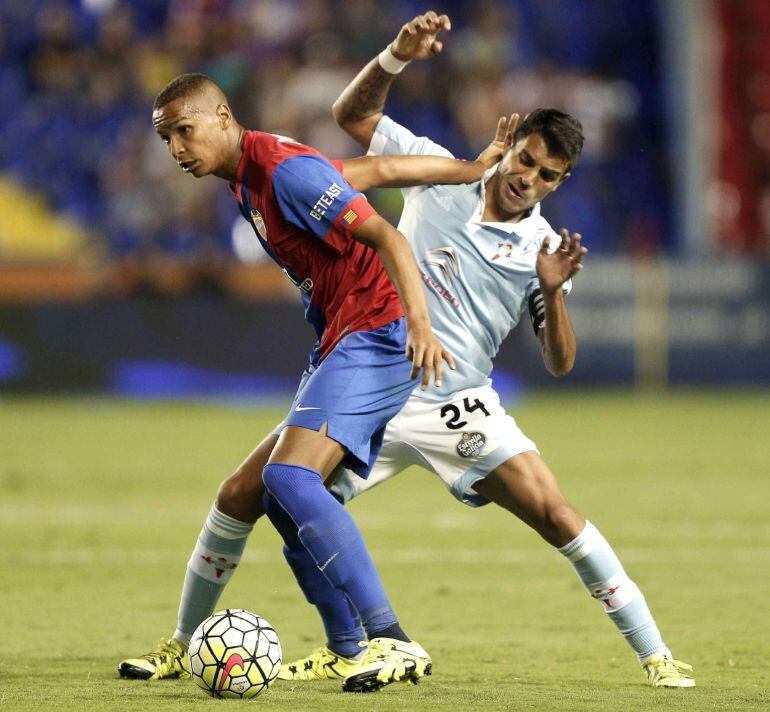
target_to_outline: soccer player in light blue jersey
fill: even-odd
[[[516,116],[494,145],[502,150],[502,159],[477,184],[421,186],[403,190],[405,202],[399,229],[407,237],[421,267],[434,329],[455,357],[457,368],[446,376],[440,389],[413,392],[405,407],[388,424],[381,453],[368,481],[346,472],[336,480],[336,492],[346,501],[415,464],[438,474],[455,497],[474,507],[492,501],[519,517],[566,557],[591,595],[596,598],[636,654],[650,685],[657,687],[693,687],[692,667],[673,658],[637,585],[630,579],[607,540],[569,504],[536,447],[503,409],[489,379],[492,360],[505,336],[528,312],[549,372],[558,377],[571,371],[577,346],[564,301],[585,252],[579,237],[563,231],[560,241],[540,213],[540,203],[568,178],[582,150],[582,126],[570,116],[554,110],[536,110],[516,126]],[[419,138],[384,114],[386,96],[395,78],[411,60],[429,58],[443,50],[437,34],[450,28],[449,18],[429,11],[404,25],[394,42],[364,68],[336,101],[333,111],[339,125],[373,155],[452,155],[428,138]],[[335,649],[328,644],[301,660],[283,667],[282,677],[293,679],[315,678]],[[297,576],[306,592],[318,597],[318,586]],[[325,621],[333,621],[328,600],[318,607]],[[344,611],[340,600],[335,610]]]

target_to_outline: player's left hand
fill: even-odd
[[[435,372],[435,386],[441,387],[444,360],[452,370],[456,368],[454,360],[450,353],[444,348],[429,326],[408,326],[406,350],[406,355],[413,363],[410,379],[415,379],[422,369],[421,389],[425,390],[429,385],[431,373]]]
[[[520,116],[517,112],[509,117],[503,116],[499,118],[494,140],[482,152],[477,159],[489,168],[498,163],[507,150],[512,146],[516,129]]]
[[[581,245],[582,236],[578,233],[571,233],[564,227],[560,232],[561,244],[553,253],[549,253],[550,238],[546,237],[537,258],[536,268],[542,292],[554,292],[558,289],[569,279],[582,269],[582,260],[588,249]]]
[[[440,15],[433,11],[429,11],[424,14],[416,16],[413,20],[404,24],[391,46],[391,50],[394,56],[402,61],[406,61],[427,59],[435,56],[443,50],[443,42],[437,39],[442,30],[446,32],[451,31],[451,22],[448,16],[444,14]]]

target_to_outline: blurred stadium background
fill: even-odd
[[[221,181],[193,179],[178,172],[149,125],[152,99],[165,82],[182,71],[205,71],[223,85],[244,125],[296,137],[337,158],[360,153],[332,121],[329,106],[354,73],[394,37],[400,25],[430,3],[348,0],[0,0],[0,389],[4,392],[90,391],[135,396],[205,396],[282,397],[290,394],[311,345],[311,331],[301,322],[295,290],[260,252]],[[463,157],[473,157],[490,138],[498,115],[545,106],[563,108],[579,117],[586,129],[586,151],[573,177],[546,205],[545,214],[554,226],[581,232],[592,253],[569,301],[581,349],[570,384],[742,384],[770,384],[770,4],[764,0],[574,0],[456,1],[437,4],[453,18],[454,28],[440,59],[414,64],[397,84],[387,110],[417,133],[429,135]],[[532,335],[524,329],[510,338],[499,356],[494,380],[503,393],[548,382]],[[369,196],[395,222],[401,205],[397,190]]]

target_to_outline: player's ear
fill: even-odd
[[[219,104],[217,107],[216,112],[220,125],[221,129],[225,130],[229,127],[233,119],[231,110],[227,104]]]
[[[557,190],[571,175],[571,172],[568,171],[560,178],[557,184],[553,189],[553,191]]]

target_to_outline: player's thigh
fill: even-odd
[[[340,466],[335,474],[332,491],[345,505],[354,498],[389,480],[410,466],[416,464],[421,464],[415,458],[415,451],[404,443],[394,439],[392,424],[400,419],[398,414],[391,422],[386,429],[382,446],[367,478],[364,479],[348,468]]]
[[[403,318],[369,332],[354,332],[346,335],[304,381],[285,421],[286,426],[278,446],[282,456],[322,471],[326,476],[343,452],[346,466],[366,477],[381,445],[384,430],[391,419],[402,409],[417,381],[410,379],[411,363],[404,354],[406,336]],[[299,434],[299,430],[316,431],[339,444],[340,448],[335,448],[311,433]],[[308,464],[308,448],[313,450],[313,465]]]
[[[554,546],[562,546],[577,537],[586,522],[568,502],[561,491],[555,476],[538,452],[530,450],[511,457],[498,466],[485,477],[474,483],[473,488],[486,499],[510,511],[532,527]]]
[[[326,425],[322,426],[319,431],[304,427],[287,425],[283,429],[274,448],[269,457],[268,464],[283,464],[297,466],[315,470],[321,473],[322,479],[326,481],[345,455],[345,449],[340,443],[326,435]]]
[[[514,419],[507,415],[494,389],[488,385],[457,392],[448,400],[434,403],[415,397],[411,398],[399,417],[406,415],[401,438],[420,453],[427,469],[437,473],[454,497],[467,505],[477,507],[489,502],[474,489],[473,485],[511,457],[527,450],[535,450],[536,446],[518,427]]]
[[[274,431],[264,438],[259,444],[239,466],[235,472],[220,485],[217,495],[217,508],[225,514],[241,521],[255,522],[264,512],[262,505],[262,500],[265,490],[262,478],[262,472],[278,440],[278,436]]]

